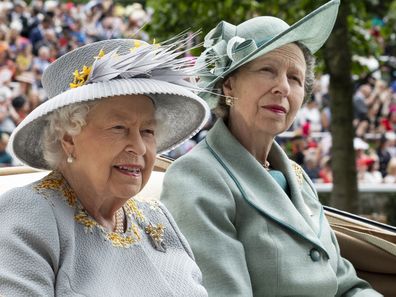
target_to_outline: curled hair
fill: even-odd
[[[62,138],[67,134],[74,136],[78,135],[86,124],[86,117],[89,111],[97,102],[85,103],[79,103],[66,106],[54,111],[47,118],[48,123],[45,127],[43,133],[43,141],[42,146],[44,159],[52,169],[57,169],[60,163],[65,156],[61,143]]]
[[[311,96],[315,77],[314,73],[315,63],[315,58],[306,46],[299,42],[294,42],[302,51],[306,63],[306,67],[304,87],[304,104]],[[226,104],[222,86],[225,80],[226,81],[228,77],[230,77],[238,72],[239,67],[233,72],[220,81],[216,84],[215,89],[219,90],[220,93],[218,102],[216,106],[213,111],[217,117],[222,118],[226,123],[228,120],[230,107]]]

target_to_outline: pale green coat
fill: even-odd
[[[275,142],[268,157],[270,163],[285,174],[290,188],[290,199],[269,174],[243,146],[234,138],[220,119],[211,130],[205,139],[188,154],[175,161],[166,173],[161,198],[174,216],[182,232],[187,238],[193,250],[196,260],[202,271],[204,285],[212,297],[286,296],[382,296],[370,288],[368,284],[357,277],[354,269],[348,261],[340,257],[338,244],[326,218],[313,185],[307,176],[297,164],[293,163]]]

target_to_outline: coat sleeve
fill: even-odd
[[[208,291],[209,296],[220,297],[225,296],[229,297],[240,296],[248,297],[253,295],[243,246],[237,237],[237,233],[234,225],[235,211],[235,203],[232,191],[225,181],[225,177],[211,165],[208,158],[198,158],[190,154],[179,159],[170,167],[165,175],[161,200],[171,212],[182,232],[191,246],[198,265],[202,271],[203,277],[203,284]]]
[[[55,278],[55,270],[58,264],[60,249],[56,221],[50,205],[44,198],[32,193],[24,188],[20,188],[9,191],[0,197],[0,295],[9,296],[54,296]]]

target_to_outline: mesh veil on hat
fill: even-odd
[[[172,149],[191,137],[201,129],[209,117],[209,110],[205,102],[191,91],[197,88],[185,80],[192,70],[192,62],[185,58],[177,58],[181,54],[179,50],[185,46],[186,40],[181,40],[163,45],[151,45],[139,40],[129,39],[113,39],[92,43],[76,49],[60,57],[45,70],[42,78],[42,82],[49,99],[32,111],[15,129],[10,138],[9,149],[14,156],[24,163],[32,167],[43,169],[51,169],[43,157],[42,144],[43,131],[47,123],[47,117],[52,111],[71,104],[91,101],[113,96],[143,94],[149,96],[155,104],[156,112],[160,114],[159,127],[156,137],[158,153]]]
[[[279,18],[268,16],[261,16],[250,19],[236,26],[224,21],[221,22],[205,36],[205,40],[204,44],[205,50],[197,60],[197,67],[199,68],[200,86],[208,91],[201,94],[212,108],[216,106],[218,98],[218,91],[214,89],[217,83],[238,68],[252,60],[286,44],[298,41],[307,47],[313,55],[324,43],[330,35],[336,19],[340,2],[339,0],[332,0],[312,12],[297,22],[290,26],[285,22]]]

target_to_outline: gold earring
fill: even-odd
[[[73,155],[69,155],[66,161],[68,161],[66,162],[70,164],[73,163],[74,159],[72,156]]]
[[[236,99],[237,100],[238,98],[230,96],[227,95],[225,98],[225,104],[231,107],[232,106],[234,105]]]

